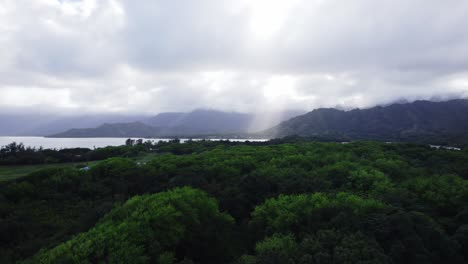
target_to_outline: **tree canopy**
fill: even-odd
[[[150,144],[134,142],[121,148],[126,152],[95,149],[96,153],[104,151],[109,157],[84,170],[74,166],[44,169],[15,180],[0,182],[0,263],[165,263],[417,263],[465,263],[468,259],[468,152],[431,148],[425,145],[354,142],[348,144],[285,140],[262,143],[237,143],[226,141],[175,141]],[[127,153],[149,156],[144,163]]]

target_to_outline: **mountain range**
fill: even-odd
[[[105,123],[94,128],[76,128],[67,130],[63,132],[50,135],[50,137],[165,137],[186,136],[190,137],[197,136],[223,136],[228,135],[232,137],[238,137],[242,135],[246,135],[252,132],[266,129],[285,120],[287,120],[304,112],[296,111],[270,112],[252,114],[248,113],[226,112],[214,110],[207,110],[199,109],[188,113],[178,112],[173,112],[161,113],[155,116],[143,119],[141,121],[133,122]]]
[[[343,110],[331,108],[319,108],[305,114],[298,111],[270,112],[252,114],[199,109],[188,113],[180,112],[171,112],[161,113],[154,116],[124,116],[114,115],[78,116],[71,118],[51,118],[41,123],[33,117],[23,117],[6,119],[0,114],[0,121],[5,125],[0,128],[0,134],[5,134],[8,129],[13,130],[23,123],[22,132],[15,135],[47,135],[51,137],[193,137],[200,136],[274,138],[280,138],[288,136],[296,136],[339,141],[366,140],[373,140],[399,142],[414,142],[438,144],[458,144],[468,142],[468,99],[457,99],[443,102],[423,101],[403,102],[363,109]]]

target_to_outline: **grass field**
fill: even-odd
[[[51,164],[29,165],[7,166],[0,166],[0,182],[2,181],[13,180],[18,178],[23,177],[37,170],[46,168],[63,167],[67,167],[88,164],[86,165],[91,166],[101,161],[91,161],[93,162],[81,163],[57,163]],[[152,153],[147,154],[143,155],[133,158],[134,162],[144,163],[148,162],[158,154]]]
[[[30,165],[8,166],[0,166],[0,182],[3,181],[11,180],[19,178],[27,175],[37,170],[47,168],[65,167],[76,166],[80,164],[86,164],[91,165],[97,162],[90,162],[88,163],[66,163],[50,164]]]

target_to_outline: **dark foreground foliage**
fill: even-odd
[[[71,168],[49,169],[36,172],[26,177],[0,184],[0,263],[22,262],[27,263],[234,263],[238,264],[291,263],[466,263],[468,259],[468,151],[438,150],[422,145],[357,142],[348,144],[303,142],[290,143],[272,142],[263,144],[218,142],[190,142],[182,144],[174,141],[161,144],[153,151],[161,153],[148,163],[140,163],[121,157],[103,160],[86,172]]]

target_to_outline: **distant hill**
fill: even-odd
[[[104,124],[95,128],[77,129],[71,129],[64,132],[52,135],[51,137],[142,137],[147,138],[156,136],[160,133],[159,129],[145,124],[141,122],[133,122],[129,123],[124,123]]]
[[[317,109],[304,115],[298,116],[282,123],[261,133],[265,136],[274,137],[282,137],[294,135],[305,137],[312,137],[343,140],[367,140],[400,141],[442,144],[455,144],[468,142],[468,100],[459,99],[444,102],[416,101],[412,103],[395,104],[383,107],[379,106],[367,109],[356,109],[348,111],[326,108]]]
[[[106,124],[92,128],[70,129],[64,132],[52,134],[50,137],[150,137],[161,137],[188,136],[192,137],[201,136],[215,135],[232,136],[242,136],[248,133],[265,129],[273,125],[302,113],[297,111],[289,111],[254,114],[218,111],[216,110],[195,110],[189,113],[177,112],[162,113],[152,117],[143,119],[141,122]]]

